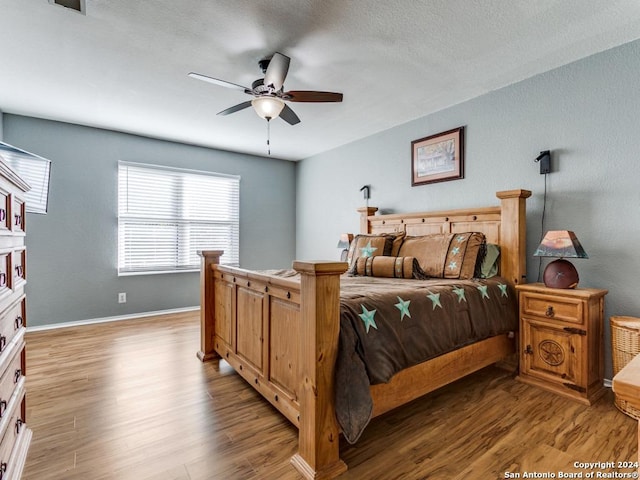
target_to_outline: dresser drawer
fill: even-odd
[[[9,465],[10,458],[15,444],[15,440],[11,432],[7,431],[5,435],[0,442],[0,480],[4,478]]]
[[[22,405],[24,401],[24,389],[21,389],[18,396],[13,400],[11,409],[6,415],[8,416],[6,428],[0,444],[0,480],[4,478],[9,478],[18,479],[23,465],[17,465],[18,456],[19,437],[25,433],[26,425],[22,413]]]
[[[523,315],[527,315],[541,317],[561,321],[576,323],[580,324],[583,323],[583,303],[580,299],[541,295],[527,293],[521,296],[520,300],[521,302],[520,308]]]
[[[25,232],[25,203],[20,199],[14,197],[13,202],[13,211],[12,230],[15,232]]]
[[[26,248],[22,248],[13,252],[13,273],[14,279],[13,288],[15,289],[22,282],[26,281]]]
[[[21,361],[21,354],[24,347],[23,343],[22,348],[16,349],[3,374],[0,378],[0,421],[4,420],[4,418],[10,405],[12,397],[16,392],[16,390],[23,376]]]
[[[11,196],[6,192],[0,189],[0,233],[5,234],[11,230],[11,220],[9,216],[10,208],[10,202]]]
[[[11,264],[11,260],[12,256],[11,252],[0,252],[0,298],[6,293],[10,293],[11,287],[11,282],[12,278],[10,274]]]
[[[2,353],[16,334],[25,324],[26,302],[24,294],[21,299],[12,305],[0,314],[0,353]]]

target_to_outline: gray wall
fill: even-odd
[[[640,69],[640,40],[504,88],[301,162],[297,170],[297,258],[337,258],[336,243],[341,232],[358,232],[357,208],[365,204],[359,189],[364,184],[372,185],[370,205],[389,211],[402,212],[498,204],[494,191],[521,188],[532,190],[533,196],[528,203],[528,281],[536,281],[538,277],[538,258],[531,257],[542,235],[541,220],[544,180],[534,159],[541,150],[552,149],[553,173],[548,176],[548,197],[544,230],[567,229],[574,231],[591,258],[573,261],[579,272],[581,286],[608,289],[605,315],[640,315],[639,275],[640,259],[633,246],[640,238],[640,92],[638,88],[638,73]],[[465,179],[411,188],[410,175],[410,141],[463,125],[466,127]],[[606,376],[611,377],[609,329],[607,323],[605,343]]]
[[[28,324],[33,326],[195,306],[199,305],[199,277],[197,273],[187,273],[117,277],[117,161],[123,160],[240,175],[240,263],[247,268],[288,267],[292,262],[295,246],[295,165],[291,162],[231,153],[92,128],[8,114],[4,114],[4,141],[52,160],[51,184],[48,215],[27,215]],[[127,292],[127,304],[117,304],[117,292]]]

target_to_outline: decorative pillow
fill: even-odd
[[[500,262],[499,263],[500,253],[500,246],[495,244],[486,244],[486,253],[484,258],[481,264],[480,271],[480,278],[489,278],[497,275],[498,274]]]
[[[416,258],[422,270],[428,277],[437,278],[444,278],[444,262],[447,255],[453,234],[432,234],[420,236],[406,236],[399,250],[398,256],[411,257]]]
[[[478,277],[480,273],[476,266],[481,264],[486,252],[486,244],[484,234],[478,232],[456,233],[451,241],[445,262],[444,278],[468,279],[469,278]]]
[[[396,256],[403,238],[404,238],[404,232],[400,233],[394,234],[389,233],[373,235],[360,234],[354,238],[350,245],[347,257],[347,261],[352,268],[356,259],[360,257],[389,256]]]
[[[356,259],[352,268],[349,273],[355,275],[379,277],[394,278],[403,278],[407,279],[412,278],[423,279],[427,278],[416,259],[411,257],[375,256],[373,257],[360,257]]]
[[[483,234],[478,232],[467,232],[465,233],[443,233],[412,237],[405,237],[399,252],[399,256],[411,256],[416,258],[424,273],[428,276],[434,278],[453,278],[467,279],[477,276],[476,267],[479,258],[484,258],[484,251],[485,239]]]

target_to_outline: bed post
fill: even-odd
[[[368,220],[368,216],[374,215],[378,211],[378,207],[362,207],[357,209],[360,215],[360,234],[366,234],[370,233],[369,227],[370,225]]]
[[[511,281],[514,285],[526,283],[526,199],[531,196],[531,191],[519,189],[515,190],[497,192],[496,196],[501,199],[501,228],[500,233],[501,255],[501,276]]]
[[[215,319],[215,300],[214,273],[211,267],[215,264],[219,264],[220,257],[224,252],[220,250],[214,250],[210,251],[199,251],[198,253],[201,258],[200,283],[200,319],[201,333],[200,337],[201,341],[200,349],[197,353],[197,357],[203,362],[219,356],[214,349]]]
[[[339,457],[339,439],[340,431],[335,417],[334,372],[337,354],[340,320],[340,275],[346,271],[348,265],[343,262],[310,262],[294,261],[293,268],[301,274],[301,329],[300,336],[302,341],[300,353],[302,386],[300,393],[299,450],[290,460],[293,465],[306,479],[327,479],[336,477],[347,470],[347,466]]]

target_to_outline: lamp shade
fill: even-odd
[[[353,235],[348,233],[344,233],[340,235],[340,238],[338,243],[337,248],[346,249],[348,249],[353,238]]]
[[[543,278],[545,285],[550,288],[559,288],[564,289],[577,287],[579,280],[578,272],[572,264],[563,258],[589,258],[573,231],[548,231],[533,256],[546,257],[557,257],[558,259],[548,264],[543,273]]]
[[[346,261],[348,256],[348,251],[350,244],[353,239],[353,235],[349,233],[342,233],[340,237],[337,248],[341,249],[341,261]]]
[[[283,101],[276,97],[264,96],[255,98],[251,102],[253,108],[260,117],[269,120],[278,117],[285,105]]]
[[[535,252],[533,256],[567,258],[589,258],[573,231],[548,231],[545,235],[542,241]]]

